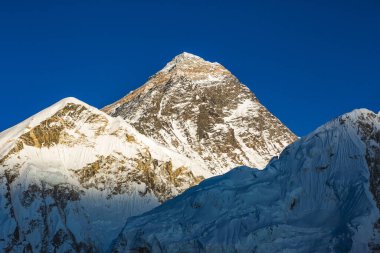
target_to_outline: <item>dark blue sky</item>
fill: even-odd
[[[352,109],[365,107],[378,112],[380,107],[380,1],[376,0],[276,1],[120,1],[15,1],[0,1],[0,131],[17,123],[64,97],[73,96],[99,108],[113,102],[144,83],[148,77],[160,69],[174,56],[184,51],[196,54],[210,61],[217,61],[224,65],[254,92],[265,106],[298,135],[304,135],[329,120]]]

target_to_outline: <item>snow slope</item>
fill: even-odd
[[[93,252],[104,251],[121,230],[125,221],[129,216],[140,214],[153,208],[165,200],[178,194],[211,174],[204,169],[204,164],[195,162],[180,154],[142,135],[130,125],[120,118],[114,118],[74,98],[66,98],[10,129],[0,133],[0,228],[0,248],[7,252]]]
[[[113,245],[113,252],[188,252],[208,252],[271,252],[371,252],[380,249],[379,233],[380,151],[380,115],[364,109],[360,109],[344,115],[324,125],[305,137],[288,146],[277,159],[273,159],[263,171],[240,166],[224,175],[208,179],[173,199],[145,214],[128,219],[123,231]]]
[[[182,53],[169,62],[164,68],[149,79],[144,85],[103,110],[113,116],[120,116],[136,128],[141,133],[174,150],[188,157],[192,160],[206,163],[209,170],[215,175],[222,174],[239,165],[263,168],[272,157],[278,155],[284,147],[296,140],[296,136],[262,105],[253,93],[225,68],[221,64],[209,62],[197,56],[187,53]]]

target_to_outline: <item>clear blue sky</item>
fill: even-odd
[[[329,120],[352,109],[364,107],[376,111],[380,110],[380,0],[273,1],[269,0],[261,1],[112,1],[68,1],[14,1],[0,1],[0,131],[17,123],[64,97],[73,96],[99,108],[111,103],[144,83],[148,77],[160,69],[174,56],[184,51],[196,54],[208,60],[222,63],[255,93],[264,105],[297,134],[302,136]]]

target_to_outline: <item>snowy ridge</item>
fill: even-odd
[[[130,216],[140,214],[153,208],[161,202],[178,194],[202,179],[211,175],[202,163],[198,163],[142,135],[130,125],[120,118],[114,118],[74,98],[66,98],[0,134],[1,151],[0,162],[0,200],[0,225],[3,229],[0,235],[0,247],[8,252],[36,251],[63,252],[67,250],[71,252],[104,251],[120,231],[125,220]]]
[[[123,232],[113,246],[113,252],[208,252],[371,252],[380,246],[380,240],[378,227],[380,199],[378,194],[380,190],[378,174],[380,170],[380,115],[364,109],[360,109],[344,115],[324,125],[305,137],[288,146],[277,159],[273,159],[263,171],[244,167],[237,168],[224,175],[208,179],[175,198],[145,214],[128,219]]]
[[[13,127],[10,128],[0,133],[0,145],[1,149],[0,152],[0,156],[4,155],[4,151],[5,152],[14,144],[14,140],[18,138],[22,134],[34,127],[47,118],[51,117],[54,113],[61,109],[69,103],[80,104],[85,106],[90,107],[90,106],[79,100],[72,97],[68,97],[61,100],[49,107],[34,115]]]

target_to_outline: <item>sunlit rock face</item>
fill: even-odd
[[[213,63],[206,61],[199,57],[188,53],[183,53],[177,56],[160,71],[154,75],[141,87],[103,110],[113,116],[120,116],[133,126],[141,133],[154,139],[160,143],[181,153],[194,160],[204,161],[211,172],[215,175],[226,172],[232,168],[241,165],[263,168],[272,157],[278,155],[284,147],[296,140],[296,136],[287,128],[260,103],[254,94],[233,75],[219,63]]]
[[[157,253],[186,252],[190,253],[243,252],[356,252],[377,252],[380,247],[379,227],[380,135],[380,115],[364,109],[360,109],[344,115],[324,125],[305,137],[288,146],[277,159],[273,159],[264,170],[260,171],[246,167],[237,168],[221,176],[208,179],[177,197],[140,216],[130,218],[118,239],[113,246],[113,252],[152,252]]]

